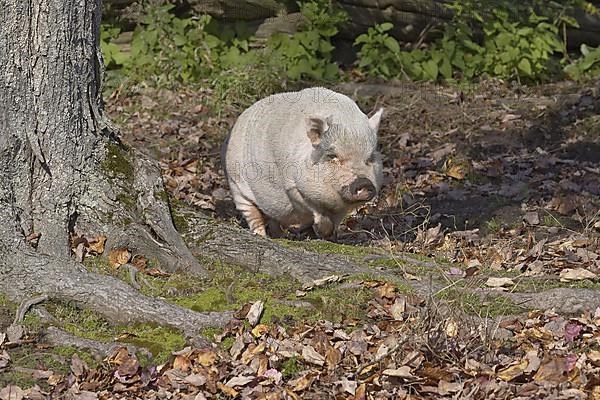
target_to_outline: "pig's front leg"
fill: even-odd
[[[314,219],[313,228],[315,232],[320,238],[334,241],[337,233],[337,226],[332,219],[328,217],[321,214],[315,214]]]

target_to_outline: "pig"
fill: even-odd
[[[244,111],[236,121],[224,146],[225,170],[231,193],[237,209],[241,212],[253,233],[263,236],[279,236],[282,228],[299,225],[304,228],[312,226],[318,237],[335,241],[339,224],[347,214],[377,196],[382,184],[382,159],[377,147],[377,134],[383,111],[382,107],[370,118],[362,112],[353,100],[344,95],[322,87],[314,87],[295,92],[279,93],[260,100]]]

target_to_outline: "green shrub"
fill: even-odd
[[[271,54],[273,65],[283,70],[289,79],[294,80],[307,77],[319,80],[329,80],[337,78],[339,73],[339,68],[332,60],[332,54],[334,47],[331,43],[331,38],[338,33],[340,25],[347,21],[347,13],[333,9],[326,0],[313,0],[299,4],[300,10],[306,20],[300,31],[291,36],[284,34],[276,34],[269,38],[267,47]]]
[[[358,68],[366,73],[367,76],[374,77],[390,78],[398,74],[400,63],[400,46],[396,39],[387,33],[393,28],[393,24],[388,22],[380,24],[368,29],[367,33],[359,35],[354,42],[354,46],[361,46],[360,50],[357,55],[359,60],[358,64]]]
[[[584,78],[592,78],[600,76],[600,46],[595,48],[590,48],[584,44],[582,44],[580,49],[582,56],[577,60],[567,65],[564,69],[565,73],[572,79],[576,80],[580,80]]]
[[[120,33],[120,28],[104,24],[102,23],[100,33],[100,44],[103,57],[106,68],[117,68],[122,67],[127,60],[127,55],[122,52],[120,47],[112,41],[117,38]]]

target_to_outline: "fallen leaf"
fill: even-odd
[[[453,165],[446,171],[446,175],[458,180],[463,180],[465,177],[465,168],[461,165],[456,164],[458,165]]]
[[[107,237],[103,235],[101,235],[89,240],[88,239],[89,247],[89,251],[99,255],[103,253],[104,252],[104,248]]]
[[[108,260],[110,267],[117,268],[124,264],[128,263],[131,257],[131,253],[128,249],[124,247],[119,248],[111,249],[108,255]]]
[[[491,277],[486,281],[486,285],[490,287],[497,288],[507,286],[512,286],[514,285],[514,281],[510,278],[506,277]]]
[[[179,370],[183,372],[188,372],[192,366],[192,364],[189,358],[185,356],[181,355],[177,355],[173,361],[173,368]]]
[[[268,332],[269,328],[267,325],[263,324],[260,324],[253,328],[251,332],[253,336],[258,338],[259,337]]]
[[[541,365],[537,372],[533,378],[535,382],[548,382],[556,384],[568,381],[568,377],[567,374],[568,370],[567,363],[565,358],[556,356],[554,357],[549,357],[544,360]]]
[[[70,368],[73,373],[76,377],[80,377],[88,370],[88,366],[76,353],[72,355]]]
[[[527,367],[529,363],[526,359],[522,359],[518,364],[512,365],[502,370],[498,371],[497,377],[507,382],[512,380],[522,375]]]
[[[6,330],[6,334],[9,342],[13,342],[14,343],[20,341],[24,334],[24,328],[22,325],[18,324],[11,324]]]
[[[306,390],[312,383],[317,375],[313,372],[309,372],[298,378],[293,380],[289,381],[289,385],[293,388],[290,389],[295,392],[298,392]]]
[[[448,337],[455,337],[458,335],[458,331],[459,331],[458,325],[455,320],[451,318],[447,320],[445,324],[444,331]]]
[[[559,275],[560,277],[560,281],[565,282],[578,280],[591,279],[596,279],[598,275],[588,270],[583,268],[569,269],[568,268],[561,271]]]
[[[340,363],[342,359],[342,354],[340,350],[336,348],[330,346],[327,350],[325,357],[325,362],[329,370],[333,370]]]
[[[528,223],[530,225],[539,225],[540,223],[540,221],[539,216],[537,211],[532,211],[534,212],[529,212],[525,213],[524,218],[523,216],[524,221]]]
[[[338,382],[341,386],[344,391],[344,392],[348,393],[352,395],[355,395],[357,387],[357,382],[353,380],[352,381],[345,378],[342,379],[342,380]]]
[[[304,360],[310,363],[320,366],[324,365],[325,361],[325,357],[318,353],[313,347],[309,345],[305,345],[302,350],[302,356]]]
[[[399,321],[403,320],[404,316],[404,314],[406,311],[406,297],[402,296],[398,296],[393,303],[390,308],[390,314],[394,320],[398,320]]]
[[[354,400],[365,400],[366,398],[366,384],[364,383],[362,383],[357,389],[354,396]]]
[[[230,386],[228,387],[244,386],[251,382],[255,380],[255,376],[237,376],[239,377],[234,377],[229,380],[225,385]]]
[[[222,383],[218,382],[217,385],[218,389],[226,395],[232,397],[232,398],[236,398],[238,396],[238,392],[234,389]]]
[[[251,327],[257,326],[256,325],[260,319],[261,316],[264,308],[264,302],[259,300],[252,304],[248,313],[246,317]]]
[[[0,390],[0,400],[19,400],[23,399],[25,394],[23,390],[18,386],[14,385],[9,385]]]
[[[411,368],[408,366],[403,366],[397,369],[385,369],[382,373],[383,375],[388,376],[396,377],[406,379],[411,379],[416,377],[411,373]]]
[[[206,383],[207,379],[205,375],[199,374],[191,374],[184,378],[185,382],[197,387],[201,387],[202,386]]]
[[[211,349],[202,349],[204,350],[200,350],[196,356],[196,361],[200,363],[202,366],[207,367],[214,365],[218,358],[218,356],[216,352]]]

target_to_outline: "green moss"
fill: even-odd
[[[131,210],[135,209],[136,203],[136,201],[134,197],[129,193],[125,192],[120,193],[116,195],[116,200],[120,203],[126,207],[124,208]]]
[[[128,333],[127,337],[119,341],[148,349],[154,356],[153,362],[160,363],[165,361],[173,351],[182,349],[185,345],[185,339],[182,334],[175,330],[170,328],[145,324],[113,326],[95,312],[75,306],[69,303],[50,303],[48,309],[55,317],[61,321],[62,329],[77,336],[103,342],[111,342],[124,333]],[[69,349],[65,351],[72,353]]]
[[[339,254],[354,257],[363,257],[374,254],[381,253],[379,249],[368,247],[347,245],[323,240],[294,241],[285,239],[277,239],[276,241],[282,245],[288,247],[296,248],[300,247],[312,252],[315,252],[325,254]]]
[[[479,295],[455,288],[445,290],[437,295],[438,298],[448,303],[451,307],[456,306],[469,314],[493,318],[497,316],[517,314],[524,311],[507,298],[500,296],[489,296],[483,300]]]
[[[59,374],[65,374],[69,372],[71,363],[71,358],[73,354],[77,354],[90,368],[97,368],[98,362],[88,353],[69,346],[57,346],[43,350],[29,346],[21,346],[10,351],[11,359],[11,367],[16,367],[35,370],[39,369],[44,370],[52,371]],[[0,374],[0,388],[10,384],[18,385],[23,389],[29,388],[36,384],[40,386],[42,390],[50,390],[49,385],[43,380],[35,380],[31,374],[8,370]]]
[[[523,278],[516,281],[516,284],[513,290],[516,292],[524,292],[537,293],[552,289],[559,288],[588,289],[600,289],[600,282],[597,282],[587,279],[569,282],[562,282],[557,279],[535,279]]]
[[[155,198],[161,201],[165,202],[169,202],[169,198],[168,194],[165,190],[155,191],[154,194]]]
[[[109,265],[106,257],[100,256],[96,256],[94,257],[87,257],[83,259],[83,264],[88,271],[105,275],[113,275],[114,269]]]
[[[7,371],[0,374],[0,388],[3,388],[9,385],[14,385],[18,386],[23,389],[30,388],[39,383],[31,375],[15,371]]]
[[[129,183],[133,183],[134,169],[133,164],[131,160],[131,156],[128,149],[125,146],[114,143],[109,143],[106,147],[106,156],[102,164],[103,169],[111,176],[114,177],[120,176],[126,179]]]
[[[126,332],[134,334],[121,341],[138,347],[142,347],[148,349],[153,354],[153,358],[152,362],[158,364],[164,363],[170,356],[172,352],[183,349],[186,343],[185,339],[181,333],[171,328],[146,324],[141,324],[131,327],[122,327]]]
[[[75,335],[93,340],[104,341],[112,340],[116,334],[116,329],[97,313],[88,309],[83,309],[71,303],[61,302],[50,302],[47,306],[48,311],[62,323],[62,329]]]
[[[178,232],[184,234],[189,232],[189,225],[185,216],[182,211],[184,207],[183,203],[179,200],[175,198],[169,198],[165,191],[166,196],[165,200],[169,204],[174,225]]]
[[[283,362],[281,366],[281,372],[284,378],[288,379],[296,377],[303,369],[301,365],[296,357],[291,357]]]
[[[95,360],[90,353],[80,350],[70,346],[56,346],[52,348],[52,353],[63,356],[68,360],[70,366],[70,360],[73,354],[77,354],[79,358],[87,364],[91,368],[96,368],[98,365],[98,361]],[[67,368],[68,371],[68,365]]]

